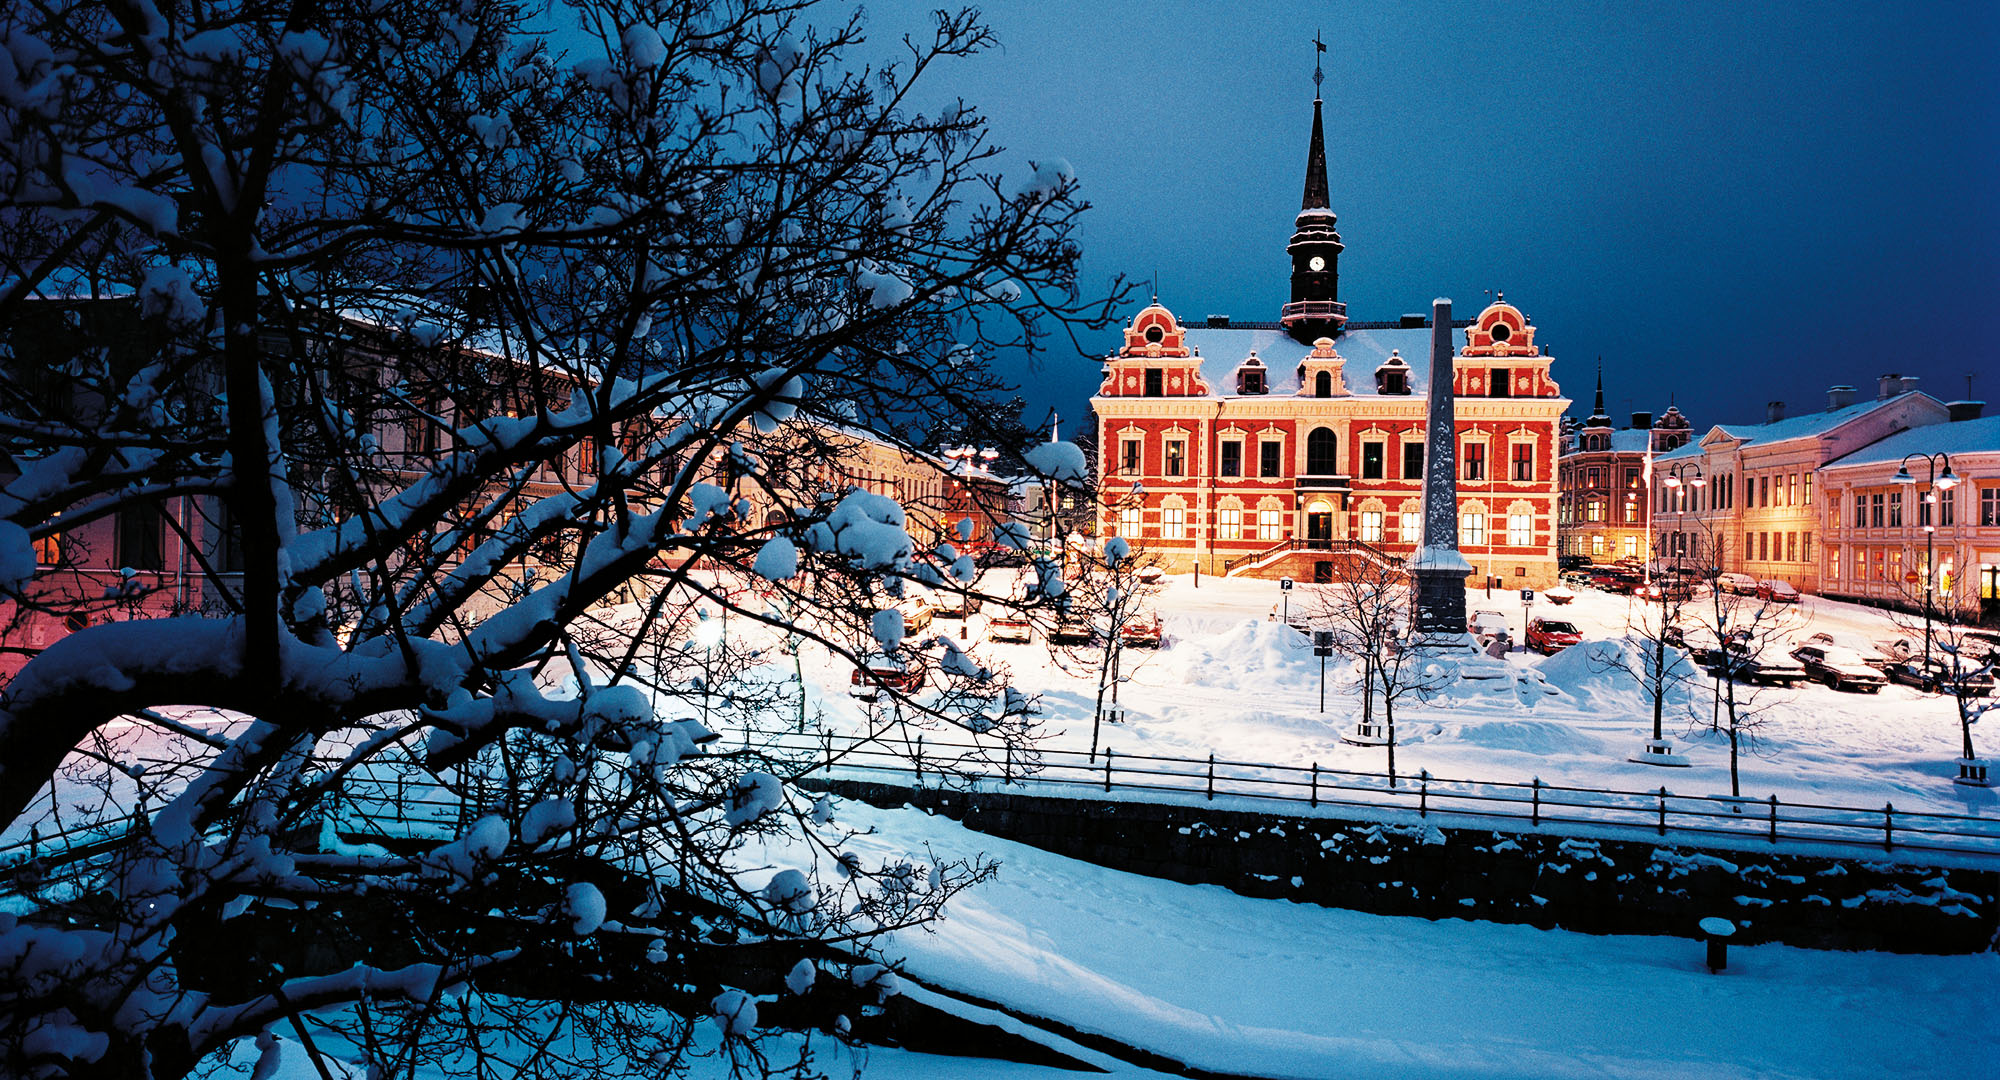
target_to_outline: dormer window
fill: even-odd
[[[1238,393],[1242,395],[1261,395],[1267,393],[1266,372],[1261,366],[1251,367],[1246,365],[1238,370]]]
[[[1314,377],[1314,397],[1321,398],[1329,398],[1333,396],[1333,380],[1330,372],[1321,370]]]

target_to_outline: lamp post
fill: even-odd
[[[1914,487],[1916,480],[1906,467],[1912,458],[1923,460],[1929,468],[1926,497],[1932,505],[1936,503],[1936,491],[1950,491],[1958,482],[1958,477],[1952,472],[1948,456],[1942,452],[1927,455],[1915,452],[1906,455],[1891,482]],[[1924,515],[1926,543],[1924,618],[1924,669],[1927,674],[1930,670],[1934,577],[1934,541],[1937,513],[1930,511]]]

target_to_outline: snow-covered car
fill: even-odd
[[[896,607],[903,614],[905,635],[913,635],[927,628],[931,623],[935,615],[935,609],[926,597],[909,596],[899,601]]]
[[[980,598],[962,590],[951,588],[936,590],[930,602],[936,617],[945,618],[963,618],[979,612],[981,605]]]
[[[1981,630],[1962,630],[1955,632],[1964,655],[1975,662],[1991,665],[2000,665],[2000,632]]]
[[[1065,614],[1059,616],[1049,635],[1049,640],[1055,644],[1088,644],[1096,640],[1096,633],[1088,619],[1078,615]]]
[[[1756,592],[1758,581],[1752,575],[1738,572],[1726,572],[1718,575],[1715,580],[1715,588],[1720,592],[1743,595],[1752,595]]]
[[[1482,645],[1489,643],[1492,639],[1509,633],[1506,616],[1502,612],[1487,609],[1474,612],[1468,619],[1467,631],[1476,637]]]
[[[1875,669],[1879,672],[1887,666],[1891,659],[1874,651],[1872,647],[1863,643],[1857,638],[1851,638],[1821,630],[1800,641],[1802,645],[1811,645],[1827,648],[1838,648],[1852,652],[1865,664]]]
[[[1799,603],[1801,598],[1799,591],[1790,584],[1781,580],[1768,579],[1757,582],[1755,594],[1758,599],[1776,603]]]
[[[1927,662],[1921,656],[1888,664],[1884,672],[1889,681],[1914,687],[1927,692],[1950,692],[1956,684],[1967,697],[1988,697],[1994,692],[1995,681],[1992,675],[1981,671],[1970,671],[1953,681],[1949,663],[1934,657]]]
[[[857,667],[851,675],[849,692],[852,697],[873,703],[884,689],[906,694],[914,693],[922,689],[927,679],[927,669],[920,657],[902,660],[878,653],[868,657],[862,667]]]
[[[1526,644],[1528,648],[1549,655],[1581,642],[1582,634],[1574,624],[1563,620],[1535,618],[1530,623],[1526,633]]]
[[[1157,584],[1163,580],[1165,575],[1164,569],[1156,565],[1139,568],[1135,576],[1136,580],[1142,584]]]
[[[987,625],[986,636],[989,641],[1028,642],[1032,641],[1032,624],[1026,616],[1017,612],[1007,611],[992,616]]]
[[[1733,642],[1727,650],[1728,662],[1724,663],[1719,660],[1711,667],[1736,681],[1775,686],[1795,686],[1809,677],[1804,666],[1773,644],[1766,644],[1752,649]]]
[[[1123,645],[1156,648],[1161,645],[1163,637],[1162,622],[1157,613],[1146,612],[1132,615],[1119,627],[1120,638]]]
[[[1789,654],[1804,667],[1810,679],[1823,683],[1832,689],[1876,693],[1885,685],[1887,680],[1881,672],[1866,664],[1858,653],[1838,646],[1809,643],[1794,648]]]

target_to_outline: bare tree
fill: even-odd
[[[1432,663],[1410,635],[1410,613],[1413,609],[1413,586],[1403,567],[1351,552],[1337,560],[1333,581],[1314,585],[1307,593],[1302,613],[1309,626],[1330,630],[1335,650],[1353,659],[1361,671],[1362,724],[1372,726],[1378,701],[1384,722],[1387,776],[1392,787],[1397,785],[1395,711],[1398,701],[1427,701],[1447,684],[1448,676]]]
[[[1792,700],[1773,670],[1793,663],[1788,654],[1792,638],[1806,623],[1800,605],[1725,589],[1723,579],[1727,538],[1705,524],[1692,534],[1689,562],[1705,591],[1698,602],[1688,604],[1688,629],[1699,633],[1699,646],[1694,652],[1696,661],[1709,669],[1713,684],[1710,732],[1720,731],[1728,742],[1731,797],[1740,797],[1740,756],[1755,752],[1757,732],[1773,706]]]
[[[1087,670],[1096,683],[1092,727],[1091,760],[1099,748],[1105,716],[1119,717],[1119,685],[1128,677],[1125,671],[1129,631],[1143,619],[1157,619],[1155,599],[1163,587],[1163,565],[1157,554],[1142,548],[1136,551],[1124,537],[1111,537],[1100,548],[1075,551],[1068,561],[1069,570],[1061,597],[1057,598],[1058,626],[1067,626],[1074,632],[1088,630],[1088,642],[1050,645],[1065,668]]]
[[[1702,560],[1700,550],[1669,549],[1673,538],[1687,535],[1660,533],[1650,556],[1661,572],[1635,592],[1626,612],[1625,639],[1632,647],[1630,654],[1594,653],[1588,658],[1593,666],[1618,671],[1634,681],[1651,708],[1652,736],[1643,754],[1633,760],[1655,763],[1685,764],[1673,755],[1664,737],[1664,723],[1670,700],[1691,684],[1695,674],[1681,648],[1688,625],[1693,592],[1683,568],[1692,568]]]
[[[1927,595],[1913,588],[1906,589],[1903,604],[1890,612],[1893,622],[1916,644],[1901,661],[1915,668],[1926,689],[1952,697],[1961,731],[1961,777],[1970,782],[1984,777],[1972,740],[1972,728],[1983,715],[2000,705],[2000,695],[1992,685],[2000,665],[2000,651],[1994,631],[1975,628],[1980,606],[1970,581],[1962,576]]]
[[[386,1075],[445,1060],[524,1072],[676,1073],[690,1060],[694,1019],[713,1016],[740,1070],[807,1070],[766,1056],[740,979],[777,982],[795,960],[851,966],[879,930],[920,921],[988,868],[939,861],[928,875],[845,858],[824,810],[787,794],[796,763],[706,734],[792,712],[772,688],[749,688],[758,636],[791,635],[852,660],[891,643],[876,613],[917,570],[899,502],[828,465],[854,430],[912,451],[950,419],[983,444],[999,380],[983,358],[1107,321],[1119,298],[1086,303],[1075,290],[1077,187],[1065,164],[1005,162],[963,102],[917,111],[914,81],[993,42],[973,14],[944,12],[887,67],[852,69],[860,19],[799,3],[459,2],[156,5],[145,0],[27,0],[0,9],[0,320],[0,447],[18,472],[0,480],[0,619],[68,619],[79,630],[29,655],[0,700],[0,823],[12,836],[69,824],[78,792],[102,796],[95,824],[18,867],[0,933],[0,1073],[181,1077],[248,1040],[353,1056]],[[81,539],[140,514],[161,514],[187,560],[176,575],[140,572]],[[359,841],[347,826],[377,810],[411,816],[381,785],[435,788],[449,808],[429,842]],[[737,852],[749,838],[784,830],[825,860],[746,885]],[[1017,735],[1020,714],[955,708],[967,696],[911,690],[910,716]],[[955,664],[954,686],[994,696],[997,673]],[[694,627],[727,618],[733,643],[708,645]],[[184,584],[170,605],[132,601]]]

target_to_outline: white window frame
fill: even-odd
[[[1461,545],[1482,546],[1487,545],[1486,516],[1483,512],[1466,511],[1461,513],[1460,538]]]
[[[1257,539],[1262,540],[1282,540],[1285,511],[1275,508],[1260,508],[1258,512],[1257,525]]]
[[[1217,538],[1221,540],[1240,540],[1242,536],[1242,508],[1238,506],[1217,507],[1216,516]]]
[[[1121,509],[1119,514],[1118,535],[1129,539],[1140,537],[1143,526],[1143,508],[1138,506],[1128,506]]]
[[[1507,536],[1507,545],[1513,547],[1533,547],[1533,514],[1511,513],[1508,515]]]
[[[1368,510],[1360,513],[1360,540],[1369,543],[1383,543],[1386,513],[1384,511]]]
[[[1161,508],[1161,539],[1181,540],[1186,538],[1186,512],[1184,507],[1168,505]]]

